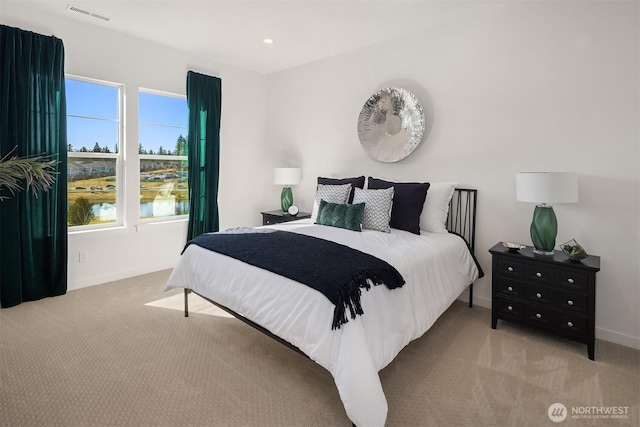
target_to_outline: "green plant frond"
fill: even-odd
[[[53,155],[38,155],[20,158],[15,156],[9,157],[15,149],[8,154],[0,159],[0,189],[6,187],[12,195],[24,189],[23,182],[26,184],[26,188],[30,189],[36,198],[39,191],[46,191],[50,189],[55,181],[58,173],[55,169],[58,162]],[[0,195],[0,201],[8,197]]]

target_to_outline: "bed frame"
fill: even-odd
[[[464,239],[472,254],[474,254],[475,242],[477,191],[476,189],[456,188],[449,205],[449,212],[446,224],[449,231],[459,235]],[[185,288],[184,291],[184,316],[188,317],[189,313],[188,308],[188,294],[192,292],[250,326],[277,341],[307,358],[310,358],[297,347],[254,322],[227,307],[193,291]],[[473,301],[473,282],[469,287],[469,307],[472,307]]]
[[[467,244],[471,253],[475,257],[476,218],[477,196],[477,189],[456,188],[449,205],[449,211],[446,225],[448,230],[461,236]],[[469,307],[473,307],[473,282],[469,287]]]

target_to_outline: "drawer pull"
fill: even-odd
[[[573,323],[570,321],[568,322],[567,323],[568,328],[569,327],[573,327]]]
[[[539,298],[543,297],[542,296],[540,293],[536,293],[536,297]]]
[[[510,286],[506,289],[510,292],[514,291],[512,290],[514,289]]]
[[[512,269],[514,268],[510,266],[506,269],[510,272],[513,272],[514,269]]]
[[[574,283],[574,279],[570,278],[568,278],[567,281],[569,284],[573,284]]]
[[[569,306],[573,306],[574,302],[572,300],[568,300],[567,303]]]
[[[538,272],[536,273],[536,277],[541,278],[542,277],[542,273]]]
[[[510,312],[511,310],[512,312],[513,308],[512,306],[508,306],[507,308]]]
[[[542,317],[543,316],[539,313],[536,313],[536,318],[541,319]]]

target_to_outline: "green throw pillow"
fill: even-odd
[[[364,212],[365,203],[351,204],[341,204],[329,203],[321,199],[315,224],[337,227],[360,232],[362,229],[362,220]]]

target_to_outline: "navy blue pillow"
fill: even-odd
[[[318,184],[329,185],[338,185],[351,184],[352,188],[348,198],[348,203],[352,203],[354,195],[355,187],[363,189],[364,187],[365,179],[364,175],[359,177],[349,178],[334,178],[318,177],[317,182]]]
[[[430,183],[392,182],[368,177],[368,189],[385,189],[390,187],[394,187],[394,193],[390,224],[392,228],[408,231],[415,234],[420,234],[420,216],[422,212]]]

